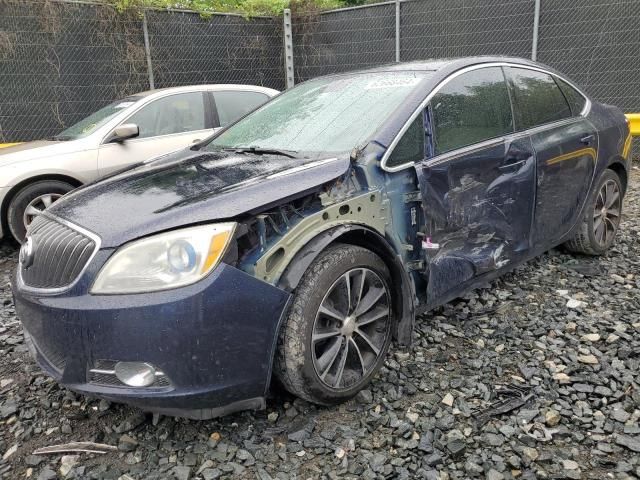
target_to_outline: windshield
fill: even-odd
[[[206,149],[227,148],[266,150],[277,150],[300,153],[305,152],[337,153],[348,152],[370,138],[396,108],[403,102],[418,83],[432,72],[400,72],[367,73],[315,79],[304,83],[282,94],[223,132],[209,143]]]
[[[55,140],[73,140],[85,137],[91,134],[124,109],[131,106],[144,97],[139,96],[131,96],[112,103],[92,114],[63,131],[54,137]]]

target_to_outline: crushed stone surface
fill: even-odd
[[[640,171],[634,167],[617,242],[610,252],[598,258],[570,254],[559,247],[489,284],[420,318],[414,345],[407,349],[392,348],[385,365],[367,389],[350,402],[333,408],[316,407],[280,392],[273,396],[264,411],[244,412],[209,421],[196,421],[166,417],[155,418],[131,407],[83,397],[58,386],[31,361],[13,305],[9,281],[17,259],[17,245],[7,241],[0,243],[0,479],[215,479],[219,478],[276,479],[493,479],[640,479]],[[37,448],[75,441],[90,441],[118,447],[105,454],[73,454],[33,455]]]

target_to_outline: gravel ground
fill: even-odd
[[[8,282],[17,257],[15,244],[0,244],[0,450],[0,478],[183,479],[249,478],[258,480],[324,478],[382,479],[387,478],[463,479],[558,478],[626,479],[640,477],[640,243],[640,172],[635,168],[617,245],[603,258],[579,257],[555,249],[484,288],[433,312],[419,323],[416,342],[409,350],[393,350],[374,382],[353,401],[335,408],[319,408],[281,394],[271,399],[265,412],[246,412],[211,421],[200,422],[164,417],[156,418],[131,408],[79,396],[60,388],[37,369],[28,356],[12,302]],[[116,446],[119,450],[102,455],[32,455],[35,448],[72,441],[94,441]]]

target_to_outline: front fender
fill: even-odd
[[[348,232],[356,231],[374,233],[370,230],[362,225],[350,224],[331,228],[319,234],[302,248],[292,259],[281,276],[277,284],[278,287],[289,292],[293,291],[297,286],[308,268],[319,255],[324,250],[331,244],[336,242],[341,236]]]
[[[335,243],[344,243],[358,245],[373,251],[384,261],[392,275],[394,294],[394,309],[397,313],[393,331],[394,337],[400,345],[410,345],[412,338],[412,334],[415,321],[415,287],[411,277],[402,262],[401,258],[383,236],[377,232],[363,225],[355,224],[345,224],[327,230],[319,234],[304,246],[291,260],[278,281],[277,287],[286,291],[293,292],[312,263],[326,248]]]

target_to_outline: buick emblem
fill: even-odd
[[[34,255],[33,248],[33,241],[31,237],[27,237],[26,241],[22,246],[19,253],[19,261],[25,269],[29,267],[33,264]]]

